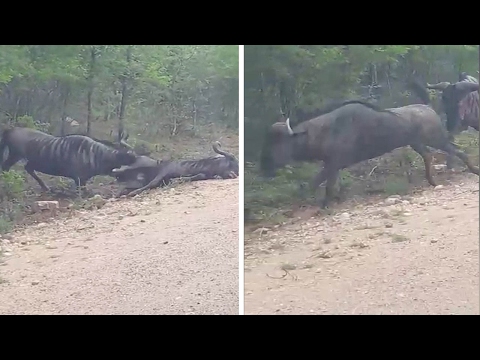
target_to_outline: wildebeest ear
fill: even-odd
[[[462,81],[455,84],[455,89],[460,91],[463,92],[469,93],[474,91],[478,91],[479,89],[479,84]]]

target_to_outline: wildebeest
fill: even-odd
[[[427,180],[431,185],[436,186],[431,173],[431,154],[428,147],[435,148],[456,156],[466,163],[470,171],[478,175],[479,169],[471,163],[467,155],[451,143],[438,115],[431,107],[421,104],[412,105],[391,109],[381,109],[369,103],[354,100],[345,102],[325,114],[299,124],[292,129],[288,119],[284,122],[277,122],[269,128],[262,151],[260,167],[263,174],[270,177],[275,175],[276,170],[294,161],[323,161],[324,167],[316,176],[312,184],[314,190],[326,180],[326,195],[320,206],[326,207],[332,198],[335,184],[340,170],[362,161],[377,157],[401,147],[408,146],[421,155],[424,160]]]
[[[39,184],[44,191],[50,190],[41,179],[36,175],[35,170],[49,175],[69,177],[74,180],[77,187],[83,187],[89,179],[97,175],[112,175],[112,169],[131,164],[137,159],[133,151],[124,151],[113,149],[86,136],[80,135],[69,135],[58,137],[28,128],[14,127],[3,132],[0,142],[0,166],[3,171],[8,171],[14,164],[23,159],[27,161],[25,169]],[[9,151],[8,158],[3,162],[4,151],[7,147]]]
[[[214,151],[223,156],[215,156],[197,160],[171,161],[163,160],[159,161],[145,156],[138,156],[135,163],[112,170],[118,181],[125,184],[125,188],[121,194],[131,196],[137,195],[143,191],[168,184],[172,179],[179,178],[184,178],[190,181],[204,180],[218,178],[236,178],[239,173],[239,163],[235,156],[219,149],[220,143],[217,142],[212,146]]]
[[[480,123],[479,110],[479,85],[476,79],[463,73],[459,75],[460,81],[452,84],[448,82],[441,82],[437,84],[423,86],[417,81],[411,82],[412,89],[421,99],[424,104],[430,104],[430,97],[426,89],[440,90],[442,93],[442,104],[447,118],[446,127],[452,139],[454,134],[465,130],[470,126],[478,131]]]

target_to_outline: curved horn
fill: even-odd
[[[129,149],[133,149],[133,147],[125,142],[124,140],[121,140],[120,143],[122,145]]]
[[[429,89],[440,90],[442,91],[446,89],[450,84],[449,82],[439,82],[441,83],[434,84],[432,85],[427,83],[427,86],[425,86]]]
[[[294,135],[294,133],[290,125],[290,120],[291,119],[287,118],[286,123],[289,136],[290,135]]]

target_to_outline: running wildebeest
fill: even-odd
[[[315,190],[326,180],[326,195],[320,206],[326,207],[332,198],[336,181],[340,170],[365,160],[372,159],[392,151],[397,148],[408,146],[421,155],[424,160],[427,180],[432,186],[436,185],[431,173],[431,155],[428,146],[456,156],[466,163],[470,171],[478,175],[480,170],[471,163],[467,155],[451,143],[438,115],[430,106],[419,104],[390,109],[381,109],[371,104],[360,101],[347,101],[323,115],[301,123],[292,129],[288,119],[284,122],[277,122],[270,127],[262,150],[260,168],[264,175],[270,177],[275,176],[276,170],[294,161],[323,161],[324,167],[313,180],[312,186]]]
[[[194,181],[221,178],[225,179],[238,177],[239,171],[239,163],[235,156],[219,149],[220,143],[216,142],[213,146],[214,152],[222,156],[217,156],[196,160],[186,160],[177,162],[164,160],[158,161],[145,156],[138,156],[135,163],[113,170],[118,182],[126,184],[120,195],[134,196],[146,190],[168,184],[172,180],[176,178],[184,178],[189,181]]]
[[[86,136],[80,135],[69,135],[58,137],[47,134],[40,131],[27,128],[16,127],[3,131],[0,142],[0,168],[4,171],[8,171],[14,164],[23,159],[27,161],[25,169],[39,184],[44,191],[50,191],[45,183],[36,175],[35,170],[49,175],[69,177],[74,180],[77,187],[84,187],[89,179],[97,175],[112,175],[112,170],[116,168],[134,163],[136,156],[132,151],[115,150]],[[3,162],[4,150],[8,148],[8,158]]]

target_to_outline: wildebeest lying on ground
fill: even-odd
[[[323,161],[324,167],[315,177],[312,185],[315,190],[326,180],[326,195],[320,206],[326,207],[332,198],[336,181],[340,170],[365,160],[372,159],[401,147],[408,146],[421,155],[424,160],[427,180],[431,185],[436,186],[431,173],[431,153],[427,147],[438,149],[460,158],[474,174],[479,174],[479,169],[471,163],[467,155],[451,143],[438,115],[431,107],[421,104],[412,105],[391,109],[381,109],[371,104],[360,101],[347,101],[325,114],[299,124],[292,129],[288,119],[284,122],[277,122],[269,128],[262,151],[260,167],[263,174],[270,177],[275,175],[276,170],[294,161]]]
[[[25,169],[39,184],[44,191],[50,190],[41,179],[36,175],[35,170],[49,175],[69,177],[74,180],[77,187],[84,187],[89,179],[97,175],[112,175],[112,169],[131,164],[136,160],[135,154],[131,151],[113,149],[86,136],[78,135],[68,135],[61,137],[54,136],[35,130],[27,128],[15,127],[4,131],[0,141],[0,166],[3,171],[8,171],[14,164],[23,159],[27,161]],[[8,158],[3,162],[4,152],[8,147]]]
[[[172,179],[181,178],[192,181],[204,180],[218,178],[236,178],[239,173],[239,166],[238,161],[234,155],[219,149],[220,143],[217,142],[212,146],[214,151],[223,156],[217,156],[196,160],[172,161],[160,160],[160,161],[144,156],[138,156],[135,163],[113,170],[118,182],[125,184],[125,188],[119,195],[134,196],[146,190],[165,185],[169,183]]]

